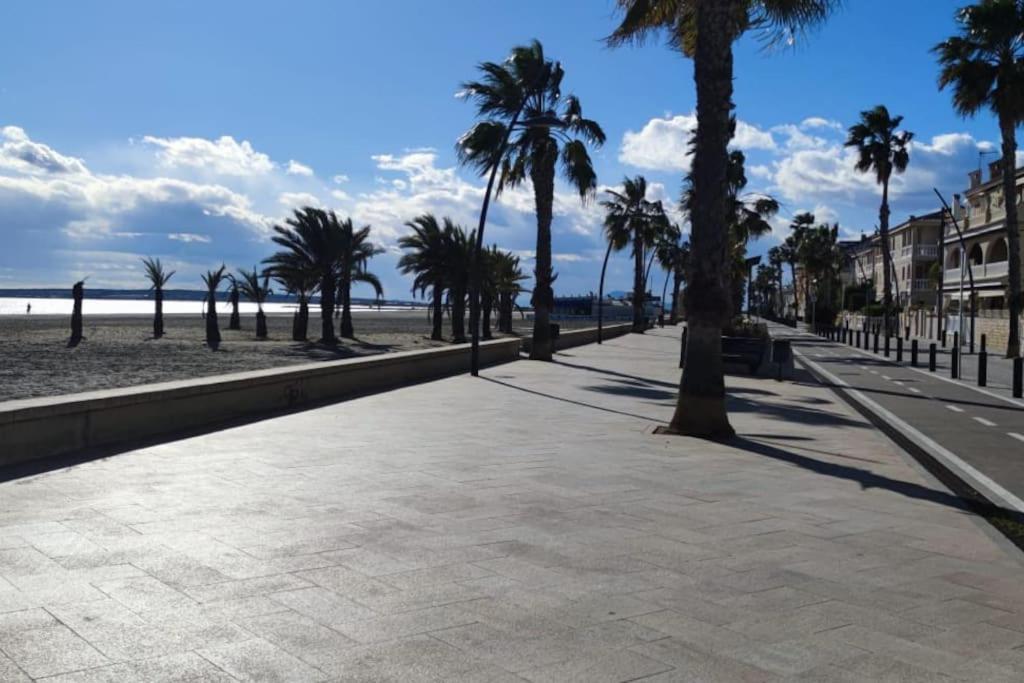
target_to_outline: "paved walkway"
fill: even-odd
[[[665,329],[571,350],[556,364],[521,362],[488,370],[482,380],[460,376],[137,451],[0,485],[0,681],[208,680],[681,681],[1021,680],[1024,666],[1024,600],[1020,558],[831,393],[812,383],[730,378],[734,424],[742,436],[729,446],[651,433],[672,414],[677,377],[678,330]]]

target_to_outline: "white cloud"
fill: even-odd
[[[844,130],[842,124],[837,121],[823,118],[821,117],[807,117],[800,124],[800,128],[811,129],[818,129],[825,128],[840,131]]]
[[[312,168],[295,160],[289,160],[286,169],[286,173],[290,175],[294,175],[310,177],[314,175]]]
[[[335,184],[343,184],[349,182],[350,180],[349,176],[344,174],[336,174],[332,179]]]
[[[639,132],[628,131],[624,134],[618,157],[620,162],[636,167],[657,170],[689,170],[691,164],[690,143],[691,136],[696,127],[696,114],[650,119]],[[776,150],[776,143],[771,133],[739,119],[731,146],[745,150]]]
[[[785,146],[787,150],[814,149],[820,149],[827,146],[828,142],[825,138],[815,135],[811,135],[803,131],[800,126],[789,124],[772,127],[772,131],[782,134],[786,137],[786,141]]]
[[[299,192],[284,192],[279,195],[278,199],[278,203],[289,209],[296,208],[303,208],[309,206],[317,208],[322,206],[320,199],[311,193]]]
[[[86,168],[82,160],[60,154],[48,146],[34,142],[30,139],[22,128],[14,126],[6,126],[0,129],[0,169],[23,174],[39,175],[44,174],[65,174],[86,173]]]
[[[180,233],[171,233],[167,235],[168,239],[188,243],[198,242],[199,243],[211,243],[213,239],[209,236],[200,234],[182,232]]]
[[[143,142],[158,149],[157,156],[163,166],[171,168],[186,167],[199,169],[221,175],[245,176],[266,174],[273,170],[275,165],[266,154],[255,151],[250,142],[244,140],[238,143],[232,136],[222,136],[216,140],[192,137],[164,138],[152,136],[144,136]]]

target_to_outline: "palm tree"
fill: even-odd
[[[669,44],[693,59],[697,98],[697,123],[692,170],[696,195],[691,216],[693,257],[687,290],[688,340],[678,403],[670,428],[674,432],[707,437],[725,437],[734,434],[726,413],[723,365],[721,355],[721,331],[729,310],[725,260],[729,217],[728,195],[728,147],[733,131],[733,44],[747,29],[755,29],[768,39],[790,40],[795,32],[824,20],[839,0],[616,0],[623,11],[622,21],[607,41],[613,45],[641,41],[657,32],[667,31]]]
[[[794,302],[794,319],[799,318],[799,283],[796,276],[796,267],[799,262],[801,244],[810,228],[815,224],[815,215],[810,212],[803,212],[794,216],[789,226],[790,233],[784,241],[780,248],[782,257],[790,267]],[[805,289],[808,284],[805,277]]]
[[[465,328],[466,301],[469,288],[476,231],[467,233],[464,227],[452,224],[447,234],[447,254],[445,258],[448,269],[447,284],[451,309],[451,316],[453,343],[463,343],[467,341]]]
[[[266,318],[262,306],[271,292],[269,285],[270,271],[264,270],[261,283],[260,275],[254,266],[251,271],[239,268],[239,275],[236,279],[237,285],[242,294],[249,300],[257,304],[256,323],[256,335],[258,339],[264,339],[268,336]]]
[[[298,307],[293,317],[292,341],[305,341],[308,336],[309,302],[312,295],[318,291],[321,277],[293,252],[279,252],[262,261],[267,265],[265,272],[271,275],[284,289],[288,293],[297,297]]]
[[[399,239],[398,244],[405,252],[398,262],[398,268],[404,274],[414,274],[412,293],[422,296],[429,287],[431,291],[432,328],[431,339],[437,341],[443,340],[443,300],[448,272],[449,243],[454,226],[449,218],[443,219],[443,226],[433,214],[426,213],[405,224],[414,232]]]
[[[209,347],[216,350],[220,344],[221,340],[216,310],[216,293],[225,275],[226,266],[222,264],[218,270],[210,270],[201,276],[207,291],[207,309],[205,322],[206,332],[206,342]]]
[[[155,305],[155,310],[153,324],[153,338],[158,339],[164,335],[163,312],[163,290],[170,278],[174,275],[175,271],[165,272],[159,258],[142,258],[146,278],[151,282],[150,289],[154,291]]]
[[[498,331],[510,334],[514,331],[512,321],[517,298],[523,291],[521,283],[527,279],[520,266],[520,257],[510,252],[504,251],[499,251],[496,258],[495,268],[495,287],[497,292],[498,306]]]
[[[1024,118],[1024,42],[1024,5],[1018,0],[981,0],[977,4],[963,8],[956,14],[961,33],[934,47],[940,62],[939,88],[952,87],[954,108],[963,116],[972,116],[984,108],[990,109],[997,117],[1001,135],[1002,157],[1002,180],[1008,248],[1009,322],[1010,326],[1006,357],[1020,356],[1021,259],[1016,192],[1016,128]]]
[[[275,234],[271,240],[287,250],[270,257],[275,260],[280,254],[288,254],[295,258],[294,265],[315,274],[319,279],[321,320],[322,328],[320,343],[337,344],[333,326],[333,318],[339,278],[338,270],[344,244],[344,238],[341,223],[334,212],[306,207],[301,210],[295,210],[293,217],[286,220],[287,227],[274,226]]]
[[[882,196],[879,214],[879,229],[883,259],[883,312],[886,337],[891,333],[892,283],[892,260],[889,236],[889,185],[892,172],[903,173],[909,162],[909,144],[914,134],[907,131],[897,131],[903,120],[902,116],[892,117],[885,106],[879,105],[872,109],[861,112],[861,120],[849,128],[846,146],[856,148],[858,155],[856,169],[862,173],[874,171],[877,183],[882,186]]]
[[[680,270],[681,264],[680,254],[683,247],[680,243],[682,234],[680,229],[675,223],[667,222],[654,249],[656,259],[661,267],[666,271],[666,275],[661,299],[663,314],[667,295],[669,278],[674,278],[675,288],[673,294],[673,314],[670,318],[670,324],[675,324],[674,315],[676,310],[675,299],[677,295],[681,276]]]
[[[778,316],[783,315],[781,297],[783,282],[783,266],[786,261],[783,246],[779,245],[769,249],[767,253],[768,261],[775,278],[775,283],[773,290],[776,298],[772,301],[771,310],[773,315]]]
[[[492,339],[491,324],[491,315],[498,298],[498,267],[502,251],[495,244],[482,253],[482,267],[483,275],[481,285],[481,331],[482,339],[487,340]]]
[[[551,242],[555,178],[559,160],[563,177],[577,190],[584,202],[597,190],[596,174],[587,150],[587,143],[602,145],[606,137],[598,123],[584,117],[579,100],[574,96],[562,96],[561,85],[564,73],[560,64],[546,59],[541,44],[534,40],[530,45],[515,47],[504,63],[487,62],[479,65],[483,79],[464,84],[463,94],[476,102],[479,116],[483,118],[461,137],[456,147],[460,161],[486,173],[501,166],[496,193],[530,179],[533,187],[537,218],[536,262],[533,294],[534,324],[531,359],[551,360],[553,350],[550,329],[550,314],[554,302]]]
[[[231,306],[231,314],[229,320],[229,330],[241,330],[240,322],[239,305],[240,294],[238,281],[233,274],[228,273],[225,278],[230,282],[229,298],[229,302]]]
[[[361,282],[372,286],[378,299],[383,298],[383,288],[377,276],[367,270],[367,262],[374,256],[385,251],[369,241],[370,225],[358,229],[354,228],[351,218],[346,218],[340,225],[341,246],[338,264],[339,269],[338,288],[342,306],[341,327],[341,337],[346,338],[354,338],[351,310],[351,288],[353,284]]]
[[[646,250],[655,244],[660,231],[668,224],[661,202],[646,200],[647,181],[641,174],[633,178],[624,178],[622,191],[605,190],[610,199],[600,201],[605,210],[604,227],[610,250],[618,251],[631,242],[634,261],[634,274],[632,304],[633,312],[633,332],[643,333],[644,329],[644,296],[646,289],[646,275],[645,270]],[[603,269],[599,297],[603,296]]]

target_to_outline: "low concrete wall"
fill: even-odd
[[[555,352],[578,346],[597,342],[597,327],[562,331],[555,343]],[[621,324],[607,325],[602,326],[602,339],[609,339],[627,334],[632,330],[632,323]],[[528,354],[532,348],[532,339],[525,336],[522,340],[523,351]]]
[[[465,372],[469,366],[469,344],[421,351],[402,352],[171,382],[61,396],[0,402],[0,466],[78,452],[85,449],[109,447],[214,426],[233,420],[254,417]],[[480,365],[494,365],[519,359],[520,339],[501,339],[480,343]]]

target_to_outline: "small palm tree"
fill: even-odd
[[[453,342],[462,343],[467,341],[465,328],[466,302],[469,286],[476,231],[467,233],[464,227],[453,224],[448,236],[447,251],[448,277],[447,282],[449,301],[451,308],[451,318]]]
[[[633,178],[624,178],[622,192],[607,189],[606,193],[610,198],[600,203],[605,210],[604,227],[609,249],[618,251],[631,242],[634,261],[633,308],[633,332],[642,333],[644,329],[644,294],[646,290],[646,275],[645,271],[646,251],[655,244],[659,234],[669,224],[661,203],[647,200],[647,181],[641,174]],[[599,297],[603,297],[603,269]]]
[[[693,58],[697,96],[696,111],[697,122],[692,169],[696,194],[691,216],[693,253],[687,288],[688,343],[677,408],[669,428],[676,433],[717,438],[735,434],[728,420],[725,402],[724,371],[721,353],[721,330],[728,317],[729,304],[725,278],[729,218],[728,195],[728,145],[734,133],[733,94],[733,45],[744,32],[753,29],[769,40],[788,41],[803,28],[823,22],[840,0],[616,0],[622,11],[622,21],[607,40],[612,45],[642,42],[656,32],[667,34],[669,46]]]
[[[850,127],[845,145],[856,149],[858,153],[857,170],[862,173],[874,171],[877,181],[882,187],[882,196],[879,214],[879,232],[882,245],[883,265],[883,311],[886,336],[891,333],[892,283],[892,259],[889,235],[889,185],[892,174],[904,172],[909,162],[909,146],[914,133],[898,130],[903,120],[902,116],[892,117],[885,106],[879,105],[872,109],[861,112],[861,118],[858,123]]]
[[[799,256],[802,243],[807,233],[815,223],[815,215],[810,212],[803,212],[794,216],[789,226],[790,234],[786,238],[780,248],[782,257],[790,267],[792,283],[794,304],[794,318],[798,318],[800,309],[799,298],[799,283],[796,276],[796,266],[800,260]],[[805,290],[808,286],[808,282],[805,277]]]
[[[450,219],[446,218],[440,224],[434,215],[426,213],[405,224],[414,232],[399,239],[399,246],[406,251],[398,262],[398,268],[404,274],[414,274],[412,293],[422,295],[430,288],[432,303],[432,326],[431,339],[437,341],[443,340],[443,301],[448,272],[449,243],[454,226]]]
[[[221,342],[221,338],[216,309],[216,293],[225,276],[226,265],[222,265],[218,270],[211,270],[202,275],[202,279],[207,289],[206,340],[207,345],[215,351]]]
[[[158,339],[164,335],[163,306],[164,288],[169,280],[175,273],[175,271],[165,272],[159,258],[142,258],[145,275],[150,282],[150,289],[154,291],[155,307],[153,326],[153,338]]]
[[[308,207],[295,211],[293,217],[286,220],[287,226],[274,226],[275,235],[271,239],[277,244],[285,248],[284,254],[292,254],[295,265],[316,274],[319,279],[321,317],[321,344],[337,344],[337,338],[334,332],[333,319],[339,280],[339,268],[345,243],[342,225],[334,212]]]
[[[267,265],[266,271],[283,287],[285,291],[297,297],[298,307],[293,316],[292,341],[305,341],[308,336],[309,300],[318,290],[320,283],[320,275],[314,270],[310,269],[306,263],[292,252],[279,252],[264,260]]]
[[[670,323],[675,325],[676,309],[675,300],[678,294],[681,276],[681,262],[680,253],[684,246],[680,242],[682,235],[680,227],[673,223],[668,223],[654,249],[655,257],[659,265],[666,271],[666,275],[661,299],[663,314],[668,290],[668,284],[671,277],[674,282],[672,313],[670,317]]]
[[[1002,158],[1002,182],[1009,253],[1008,280],[1009,335],[1006,352],[1007,358],[1020,356],[1021,261],[1016,188],[1016,128],[1024,118],[1024,39],[1024,4],[1017,0],[981,0],[974,5],[963,8],[956,14],[961,33],[935,46],[940,65],[939,88],[952,87],[954,108],[963,116],[973,116],[986,107],[997,117],[1001,136]]]
[[[521,283],[528,278],[520,266],[520,257],[510,252],[499,250],[495,258],[494,270],[495,284],[498,302],[498,331],[508,334],[513,333],[513,316],[517,298],[524,291]]]
[[[239,285],[237,278],[233,274],[229,273],[225,276],[230,285],[229,294],[229,302],[231,306],[231,312],[229,320],[229,330],[241,330],[240,322],[239,303],[240,296]]]
[[[782,245],[778,245],[769,249],[767,253],[769,264],[775,277],[775,284],[773,288],[775,299],[771,302],[770,307],[772,314],[777,316],[781,314],[781,299],[783,271],[783,266],[786,262],[785,257],[785,252]]]
[[[257,307],[256,320],[256,335],[258,339],[266,339],[268,335],[266,319],[262,306],[271,292],[269,285],[270,273],[264,270],[261,282],[259,272],[254,268],[250,271],[239,268],[239,274],[236,280],[240,292],[250,301],[256,303]]]
[[[354,338],[351,310],[351,288],[354,283],[364,283],[372,286],[378,299],[383,298],[383,288],[377,276],[367,270],[367,264],[370,258],[385,251],[369,241],[370,225],[355,230],[351,218],[347,218],[339,223],[341,239],[341,245],[338,263],[338,290],[342,305],[341,328],[341,336],[345,338]]]
[[[602,145],[606,136],[597,122],[584,118],[579,98],[562,95],[561,85],[564,73],[560,64],[547,59],[540,43],[534,40],[530,45],[515,47],[504,63],[485,62],[479,66],[483,78],[464,84],[463,94],[476,102],[480,120],[457,143],[457,152],[461,162],[487,173],[500,164],[500,175],[496,192],[519,185],[529,178],[533,188],[537,218],[537,235],[533,297],[534,325],[531,359],[551,360],[553,349],[550,330],[550,315],[554,302],[551,239],[555,180],[560,161],[562,175],[585,202],[597,188],[596,174],[587,150],[587,144]]]

